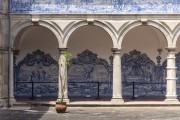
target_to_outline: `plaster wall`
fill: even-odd
[[[75,58],[77,54],[87,49],[99,55],[97,56],[104,59],[108,60],[109,62],[109,56],[113,55],[112,54],[111,49],[113,46],[112,40],[111,39],[107,32],[101,28],[96,26],[83,26],[85,27],[81,27],[73,32],[69,39],[68,44],[68,49],[72,54]],[[157,48],[158,49],[160,48],[163,49],[162,54],[162,62],[166,59],[167,53],[168,52],[164,49],[168,46],[167,45],[165,38],[162,33],[155,28],[151,27],[144,26],[140,26],[131,30],[126,34],[122,43],[122,53],[128,53],[133,50],[135,49],[143,53],[146,53],[156,64],[156,58],[158,54]],[[20,41],[20,53],[18,57],[17,62],[22,59],[24,58],[27,53],[31,53],[36,50],[39,49],[45,52],[46,53],[50,53],[52,57],[54,57],[57,61],[58,59],[58,42],[56,38],[53,33],[49,30],[43,27],[38,27],[32,26],[34,27],[30,27],[22,32],[20,34],[21,37],[17,37]],[[18,45],[17,42],[16,45]]]
[[[76,57],[77,54],[80,53],[85,50],[88,49],[93,52],[99,55],[97,56],[104,59],[107,59],[105,60],[109,61],[109,57],[112,55],[111,48],[113,47],[113,43],[112,40],[106,31],[99,27],[95,26],[86,26],[82,27],[73,32],[69,39],[68,44],[68,48],[71,53],[72,53],[73,57]]]
[[[17,58],[17,62],[23,59],[27,54],[27,53],[31,53],[30,54],[38,49],[46,53],[50,53],[53,58],[57,60],[58,60],[59,55],[58,48],[58,42],[56,38],[52,32],[46,28],[44,27],[34,26],[26,29],[25,31],[21,32],[21,37],[17,37],[19,38],[15,39],[19,41],[20,48],[20,52]],[[18,45],[17,42],[16,45]],[[17,48],[17,46],[14,47]]]
[[[165,38],[161,32],[155,28],[151,27],[147,27],[141,26],[139,27],[137,27],[131,30],[125,35],[122,45],[122,54],[124,53],[128,53],[133,50],[135,49],[143,53],[146,53],[156,64],[156,58],[158,54],[157,48],[158,49],[160,48],[163,49],[162,54],[162,62],[166,59],[167,55],[167,53],[165,49],[167,46],[167,44]],[[80,52],[87,48],[96,53],[102,58],[108,60],[109,56],[112,55],[111,49],[112,47],[112,41],[108,34],[97,27],[84,27],[77,30],[75,31],[70,38],[68,45],[69,50],[75,55]]]
[[[163,50],[162,53],[161,58],[162,56],[162,62],[166,59],[167,55],[167,51],[164,49],[167,47],[167,43],[165,38],[163,34],[158,30],[155,28],[148,26],[139,26],[129,31],[125,36],[122,43],[122,52],[124,53],[128,53],[133,50],[135,49],[141,52],[142,53],[146,53],[148,57],[150,57],[156,64],[157,62],[156,58],[158,54],[157,48],[158,50],[159,48]]]

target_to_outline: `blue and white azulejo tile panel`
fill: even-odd
[[[71,59],[71,64],[68,68],[68,94],[69,98],[73,98],[77,97],[82,98],[88,97],[95,98],[112,98],[112,86],[113,82],[112,78],[113,68],[113,61],[111,56],[110,59],[110,65],[105,59],[99,58],[97,54],[92,52],[88,50],[86,50],[78,54],[76,58]],[[57,97],[58,89],[58,63],[52,58],[50,54],[46,54],[42,50],[37,50],[31,54],[27,54],[20,62],[16,64],[16,57],[19,57],[14,55],[14,93],[15,97],[28,97],[30,96],[35,97],[39,95],[46,97]],[[134,90],[134,95],[139,96],[164,96],[166,91],[165,72],[165,68],[160,63],[156,65],[146,54],[136,50],[134,50],[124,54],[122,57],[122,90],[123,96],[132,97]],[[180,53],[175,57],[179,59]],[[157,60],[160,61],[161,57],[159,56]],[[162,63],[165,67],[166,62]],[[180,91],[179,85],[177,91]],[[132,86],[134,81],[134,87]]]
[[[12,0],[11,7],[12,14],[13,13],[44,13],[49,14],[47,13],[64,14],[145,14],[153,14],[180,13],[180,0]]]

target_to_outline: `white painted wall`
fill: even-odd
[[[148,26],[140,26],[131,30],[126,34],[122,44],[122,52],[124,53],[128,53],[133,50],[135,49],[147,54],[156,64],[156,58],[158,54],[157,48],[158,49],[159,48],[163,49],[162,56],[162,62],[166,59],[167,53],[165,49],[167,46],[166,40],[162,33],[158,30],[155,28]],[[68,47],[71,52],[75,55],[86,49],[89,49],[94,52],[98,54],[100,57],[108,60],[109,56],[112,55],[111,48],[113,47],[111,38],[110,38],[108,34],[102,30],[102,29],[95,26],[86,26],[81,28],[80,28],[73,33],[68,43]]]
[[[139,26],[131,30],[126,34],[122,43],[122,52],[124,53],[128,53],[133,50],[135,49],[141,52],[142,53],[146,53],[151,59],[152,60],[156,63],[157,63],[156,56],[157,58],[158,53],[157,49],[159,48],[163,49],[162,54],[162,62],[166,59],[167,55],[167,51],[164,49],[167,47],[167,43],[165,38],[161,32],[155,28],[148,26]]]
[[[44,27],[37,26],[33,26],[28,28],[23,32],[20,33],[23,35],[19,35],[22,37],[17,37],[17,39],[21,39],[20,46],[20,52],[18,56],[17,62],[25,57],[27,53],[31,53],[36,50],[39,49],[45,52],[46,53],[50,53],[52,57],[58,60],[59,55],[58,48],[58,41],[55,36],[51,31]],[[17,42],[15,48],[18,45]]]
[[[72,53],[73,57],[76,57],[77,54],[80,53],[85,50],[88,49],[93,52],[99,55],[97,56],[104,59],[107,59],[105,60],[109,61],[109,57],[112,55],[111,48],[113,47],[113,43],[112,40],[107,32],[101,28],[96,26],[84,26],[74,31],[70,37],[68,43],[68,48],[71,53]]]
[[[70,37],[68,43],[68,49],[72,54],[74,58],[79,53],[80,53],[85,50],[88,49],[93,52],[98,54],[98,57],[100,57],[109,61],[109,56],[112,55],[111,49],[113,46],[112,40],[111,39],[107,32],[101,28],[96,26],[84,26],[74,31]],[[165,49],[167,46],[165,38],[162,33],[158,30],[152,27],[146,26],[139,26],[129,31],[125,36],[122,45],[122,52],[125,53],[129,53],[129,51],[131,51],[135,49],[142,52],[142,53],[146,53],[156,64],[156,58],[158,54],[157,50],[158,48],[162,48],[163,49],[162,56],[162,61],[166,60],[167,53]],[[31,53],[36,50],[39,49],[47,53],[50,53],[57,61],[58,59],[58,42],[56,38],[53,33],[49,30],[43,27],[33,26],[34,27],[30,27],[23,32],[21,33],[21,37],[17,37],[17,39],[23,39],[20,41],[22,41],[20,45],[20,53],[17,60],[18,61],[24,58],[27,53]]]

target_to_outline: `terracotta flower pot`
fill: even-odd
[[[59,113],[65,113],[65,112],[67,108],[66,102],[56,102],[55,108],[58,114]]]

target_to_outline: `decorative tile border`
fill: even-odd
[[[66,14],[145,14],[159,14],[157,13],[161,14],[180,13],[180,1],[178,0],[12,0],[12,4],[11,9],[12,13],[45,13]]]

